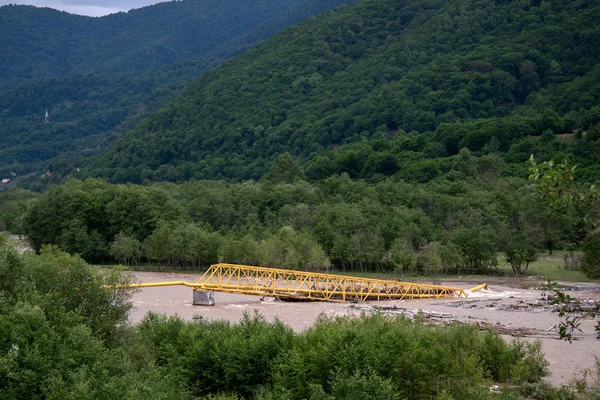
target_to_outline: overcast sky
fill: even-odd
[[[76,14],[92,16],[99,16],[122,11],[127,11],[134,8],[138,8],[166,0],[0,0],[0,5],[13,4],[22,4],[33,5],[39,7],[48,7]]]

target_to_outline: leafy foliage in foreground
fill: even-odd
[[[403,317],[393,318],[376,315],[350,319],[321,317],[311,329],[297,335],[279,322],[269,323],[258,316],[246,317],[238,324],[201,321],[186,323],[178,319],[149,314],[140,325],[140,331],[162,366],[175,365],[187,374],[187,383],[200,395],[223,392],[238,393],[247,398],[254,393],[258,399],[280,398],[291,399],[391,399],[408,396],[414,399],[426,399],[444,392],[451,398],[487,398],[489,381],[514,383],[537,382],[546,374],[547,363],[543,358],[539,341],[533,344],[517,341],[506,343],[495,332],[481,332],[474,326],[455,325],[444,327],[429,325],[419,320],[413,322]]]
[[[581,299],[571,296],[563,291],[556,282],[549,281],[543,289],[552,292],[552,304],[559,305],[560,307],[559,315],[562,319],[558,326],[558,329],[560,338],[570,342],[573,340],[573,334],[577,331],[581,331],[580,326],[583,319],[590,318],[595,318],[600,315],[600,304],[592,305],[584,305]],[[598,338],[600,338],[600,321],[599,319],[594,329],[598,332]]]
[[[597,230],[589,232],[586,236],[582,246],[583,256],[581,263],[582,270],[592,279],[600,279],[600,231],[598,227],[599,220],[598,215],[594,215],[593,210],[600,208],[600,193],[596,185],[582,185],[573,178],[577,166],[569,166],[566,160],[556,165],[551,161],[537,165],[533,155],[530,160],[530,170],[531,174],[529,178],[537,184],[541,195],[553,215],[560,215],[575,209],[579,217],[579,223],[591,223]]]
[[[182,181],[189,179],[256,179],[263,175],[276,156],[286,151],[313,166],[309,178],[318,179],[346,171],[352,177],[370,178],[398,174],[401,178],[428,181],[441,173],[448,158],[466,146],[471,152],[498,153],[509,164],[521,164],[539,147],[546,160],[558,151],[583,156],[580,165],[590,168],[590,178],[597,178],[598,142],[594,127],[598,122],[600,31],[595,21],[600,5],[592,0],[573,2],[554,1],[534,2],[478,0],[413,1],[365,0],[321,15],[284,32],[213,70],[185,90],[181,96],[119,139],[82,176],[101,176],[117,182]],[[590,148],[554,142],[554,134],[565,134],[571,140],[575,129],[589,132]],[[348,144],[356,145],[339,155],[327,152]],[[347,170],[336,170],[332,162],[346,165]],[[517,167],[510,175],[520,175]]]
[[[109,291],[101,287],[102,284],[126,283],[129,279],[114,272],[104,273],[91,269],[81,258],[70,256],[54,248],[45,248],[39,256],[29,253],[21,255],[13,248],[0,243],[0,350],[0,392],[3,399],[46,398],[77,399],[103,399],[184,398],[184,390],[162,370],[153,367],[150,359],[139,349],[128,349],[129,334],[125,325],[131,305],[128,300],[131,293],[123,290]]]

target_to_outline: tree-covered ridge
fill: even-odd
[[[221,59],[204,58],[193,62],[182,63],[171,67],[134,74],[100,75],[78,75],[61,78],[36,80],[15,86],[0,93],[0,125],[2,161],[0,165],[0,174],[4,177],[13,173],[21,175],[46,168],[48,161],[58,156],[63,159],[75,159],[73,165],[80,166],[84,163],[77,160],[102,150],[119,134],[131,128],[140,120],[165,104],[167,100],[174,98],[188,81],[200,75]],[[51,124],[42,123],[46,106],[49,110]],[[54,164],[62,162],[58,159]]]
[[[176,100],[137,126],[94,163],[91,175],[99,174],[117,181],[168,180],[174,181],[195,178],[222,178],[239,179],[260,177],[277,154],[287,151],[298,157],[309,159],[326,150],[365,139],[436,131],[443,125],[490,118],[503,118],[511,125],[511,119],[522,116],[541,121],[546,113],[563,124],[536,123],[504,141],[501,151],[505,151],[525,136],[539,136],[546,128],[558,133],[569,133],[576,128],[587,129],[581,113],[597,104],[599,92],[596,76],[600,43],[600,31],[595,21],[600,5],[593,1],[502,2],[463,0],[402,2],[381,0],[366,0],[324,14],[286,31],[212,71],[190,87]],[[500,133],[493,132],[463,145],[478,152]],[[455,143],[445,144],[439,154],[452,155],[458,152],[463,133]]]
[[[127,12],[95,18],[74,15],[46,8],[9,5],[0,8],[0,51],[3,55],[0,71],[1,81],[13,82],[25,79],[49,77],[59,77],[74,74],[99,73],[147,70],[204,54],[246,32],[251,28],[285,11],[292,5],[297,4],[298,0],[244,0],[228,3],[212,0],[187,0],[174,2],[165,2]]]
[[[130,72],[137,69],[136,65],[120,68],[116,73],[106,74],[107,70],[100,62],[70,68],[70,59],[80,53],[96,52],[104,58],[102,62],[110,62],[111,53],[95,46],[96,41],[104,38],[78,37],[79,41],[63,51],[51,50],[56,62],[66,72],[56,75],[48,65],[47,49],[37,44],[31,48],[18,41],[24,48],[15,57],[20,57],[14,69],[27,65],[30,70],[40,70],[39,74],[31,74],[30,80],[16,84],[0,83],[5,90],[0,92],[0,153],[2,157],[0,165],[0,176],[21,175],[47,169],[48,160],[61,156],[54,163],[54,169],[64,165],[65,159],[71,160],[75,169],[84,163],[77,156],[86,157],[105,148],[115,137],[133,127],[138,121],[154,112],[179,93],[187,83],[197,78],[209,69],[285,28],[318,13],[351,1],[347,0],[298,0],[279,4],[275,8],[264,10],[268,2],[257,8],[260,12],[240,30],[233,30],[229,26],[227,35],[220,37],[210,50],[202,49],[180,54],[176,63],[162,59],[172,53],[179,52],[189,40],[182,41],[168,33],[159,37],[163,47],[153,56],[161,59],[155,64],[147,57],[142,57],[144,71]],[[75,16],[50,10],[30,7],[7,7],[0,10],[8,23],[1,29],[12,32],[11,28],[18,24],[18,30],[26,30],[29,38],[41,34],[39,25],[24,22],[25,17],[45,20],[41,17],[49,13],[53,22],[44,27],[41,43],[52,39],[61,43],[62,37],[52,27],[76,30],[78,18],[97,25],[98,19]],[[130,19],[132,24],[145,26],[149,17],[160,27],[170,26],[176,20],[178,29],[183,29],[185,24],[192,24],[194,29],[207,29],[188,19],[181,20],[175,13],[162,12],[161,4],[145,8],[143,13],[136,10],[120,17]],[[132,57],[131,51],[116,42],[109,51],[122,52],[117,59]],[[201,2],[192,2],[188,11],[192,15],[199,14]],[[8,71],[2,79],[18,81],[17,71]],[[41,124],[46,106],[49,108],[51,124]],[[212,22],[219,22],[220,14],[216,12],[209,15],[201,14],[202,18],[213,18]],[[140,38],[132,33],[126,33],[134,36],[132,40],[124,40],[130,47]],[[150,46],[152,37],[147,37],[147,41],[137,43],[141,46]],[[186,31],[192,37],[202,41],[209,39]],[[156,29],[151,29],[151,35],[156,34]]]

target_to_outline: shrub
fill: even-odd
[[[506,260],[511,266],[514,273],[518,276],[527,272],[529,264],[537,259],[537,253],[535,248],[521,235],[520,235],[509,241],[505,249],[505,254]]]
[[[596,279],[600,279],[600,230],[596,230],[588,234],[585,239],[583,246],[583,256],[581,264],[582,270],[589,278]]]
[[[446,327],[425,324],[420,320],[412,321],[403,317],[393,318],[375,314],[355,319],[322,317],[314,327],[301,334],[296,343],[284,356],[275,371],[274,384],[287,390],[292,399],[310,398],[309,384],[319,385],[327,393],[334,394],[343,387],[391,384],[391,392],[399,393],[400,397],[421,398],[431,398],[444,391],[454,398],[476,398],[489,379],[506,382],[538,379],[545,373],[547,365],[543,359],[539,345],[532,345],[504,342],[495,332],[481,332],[474,326],[456,324]],[[373,374],[381,379],[374,381]]]
[[[145,398],[164,399],[186,398],[186,392],[181,382],[156,366],[150,358],[142,356],[133,331],[124,326],[129,308],[128,297],[130,292],[104,289],[101,284],[126,283],[113,270],[105,274],[91,268],[80,258],[58,251],[56,247],[43,248],[41,256],[30,253],[22,255],[8,245],[0,245],[0,347],[0,391],[2,399],[141,399]]]

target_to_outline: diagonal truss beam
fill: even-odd
[[[181,285],[191,287],[195,290],[204,290],[292,299],[326,301],[355,301],[378,300],[453,297],[467,297],[466,291],[461,288],[433,285],[420,284],[398,281],[299,271],[232,264],[219,263],[211,266],[196,283],[191,283],[182,281],[166,282],[157,282],[123,285],[118,288],[136,288]],[[488,286],[484,284],[470,290],[473,291],[485,288]]]

